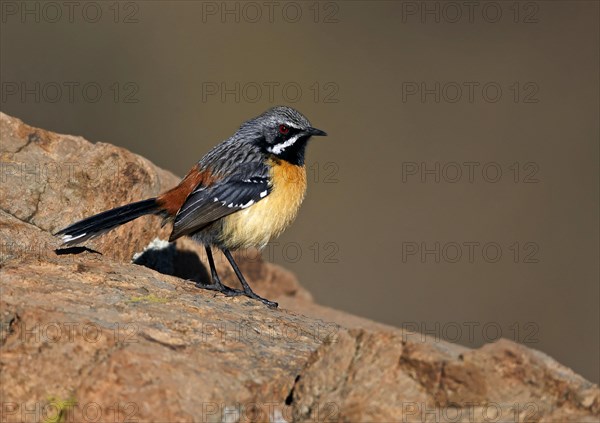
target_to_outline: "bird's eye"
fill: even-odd
[[[285,135],[289,133],[289,127],[283,124],[279,125],[278,129],[281,134]]]

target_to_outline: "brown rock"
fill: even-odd
[[[275,311],[245,297],[231,298],[196,288],[191,282],[130,263],[134,253],[140,253],[158,236],[164,239],[169,231],[156,218],[132,224],[93,242],[92,249],[73,254],[56,253],[57,242],[50,232],[86,215],[116,205],[114,191],[127,202],[153,195],[177,182],[177,178],[137,156],[107,144],[93,145],[80,138],[58,135],[30,127],[1,114],[3,182],[0,221],[1,264],[0,275],[0,421],[133,421],[172,422],[301,421],[400,422],[407,421],[598,422],[600,389],[542,353],[505,340],[474,350],[427,338],[314,304],[309,295],[285,269],[265,263],[253,253],[239,253],[246,273],[262,294],[279,301],[282,307]],[[201,280],[206,277],[201,249],[187,239],[171,247],[155,241],[137,260],[165,272]],[[73,181],[45,177],[42,163],[56,163],[81,158],[102,168],[112,163],[127,167],[117,178],[92,177],[89,165]],[[221,273],[232,276],[220,258]]]
[[[54,232],[79,219],[125,203],[155,196],[160,192],[175,185],[179,180],[174,175],[156,167],[147,160],[128,151],[105,143],[92,144],[80,137],[56,134],[28,126],[19,120],[0,113],[0,126],[2,170],[3,183],[0,187],[3,210],[24,222],[30,223],[45,231]],[[159,233],[160,221],[157,217],[144,217],[105,236],[95,239],[88,246],[118,260],[130,260],[134,253],[140,250],[159,234],[163,238],[168,237],[167,229]],[[118,239],[119,248],[113,248]]]
[[[30,223],[41,230],[53,233],[75,221],[113,207],[152,197],[176,185],[180,179],[171,173],[157,167],[146,159],[121,148],[105,143],[93,144],[80,137],[57,134],[29,126],[17,119],[0,112],[0,150],[2,183],[0,187],[1,209],[23,222]],[[86,243],[86,247],[122,262],[130,262],[136,253],[140,253],[156,239],[168,240],[171,224],[161,228],[161,219],[155,216],[145,216]],[[263,262],[259,254],[250,252],[239,253],[241,267],[256,292],[266,297],[291,296],[311,300],[310,294],[298,284],[296,278],[290,273],[278,266]],[[167,273],[201,282],[208,282],[209,276],[202,263],[206,263],[205,250],[189,239],[182,239],[166,251],[149,251],[137,261]],[[44,256],[61,245],[57,239],[47,238],[47,244],[40,245],[38,239],[20,237],[13,233],[2,245],[2,252],[29,251]],[[215,261],[225,283],[239,287],[237,279],[222,254],[215,254]],[[9,227],[7,231],[15,231]]]
[[[340,331],[337,343],[324,343],[312,354],[293,389],[294,419],[298,421],[322,421],[326,415],[335,414],[337,421],[384,422],[417,422],[434,421],[485,422],[592,421],[599,416],[599,392],[597,387],[557,363],[546,355],[505,340],[463,353],[443,342],[439,344],[417,343],[397,334],[359,330]]]

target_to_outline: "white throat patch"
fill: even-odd
[[[281,153],[288,147],[294,144],[302,135],[303,134],[297,134],[289,139],[283,143],[267,148],[269,149],[267,150],[276,155]]]

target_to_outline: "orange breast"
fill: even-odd
[[[255,247],[262,248],[273,238],[279,235],[295,218],[305,195],[307,182],[305,167],[293,165],[287,162],[278,160],[271,162],[271,176],[272,186],[271,193],[266,197],[248,208],[230,215],[223,219],[223,225],[222,240],[232,248],[246,248]]]

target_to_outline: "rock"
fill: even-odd
[[[0,188],[3,210],[21,220],[49,232],[55,232],[79,219],[125,203],[155,196],[162,191],[175,185],[179,181],[176,176],[155,166],[147,160],[128,151],[105,143],[92,144],[80,137],[57,134],[29,126],[17,119],[1,114],[0,125],[2,172],[3,183]],[[89,247],[111,257],[121,260],[130,260],[134,253],[140,250],[157,236],[168,238],[167,227],[159,232],[160,218],[151,216],[139,219],[126,227],[121,227],[106,236],[98,238],[89,243]],[[117,239],[119,248],[113,248]]]
[[[0,421],[166,421],[170,422],[305,421],[385,421],[598,422],[600,390],[595,386],[542,353],[505,340],[474,350],[401,330],[317,305],[287,270],[264,262],[254,252],[239,255],[245,271],[258,292],[281,303],[276,311],[244,297],[230,298],[194,287],[194,283],[168,273],[200,281],[207,277],[201,248],[185,239],[172,246],[160,241],[168,236],[168,227],[160,229],[160,220],[152,218],[133,223],[90,243],[89,249],[60,250],[52,232],[80,217],[120,204],[115,198],[131,201],[154,195],[178,182],[175,176],[126,151],[106,144],[91,144],[80,138],[55,134],[27,126],[13,118],[0,114],[2,170],[0,225],[1,260],[0,279]],[[46,177],[44,163],[63,167],[66,162],[89,163],[72,179]],[[93,166],[103,169],[121,165],[117,177],[90,173]],[[232,275],[220,259],[220,272],[233,283]],[[131,263],[135,253],[137,261],[162,272]]]
[[[2,183],[0,187],[1,209],[18,219],[51,234],[78,220],[113,207],[155,196],[177,184],[181,178],[157,167],[146,159],[121,148],[105,143],[93,144],[80,137],[57,134],[27,125],[17,119],[0,112],[0,136],[2,143],[0,150]],[[161,218],[154,216],[145,216],[90,241],[85,246],[122,262],[130,262],[135,254],[141,252],[156,239],[168,239],[172,226],[161,227]],[[258,253],[243,253],[239,265],[259,294],[271,298],[283,293],[311,300],[310,294],[298,284],[296,278],[290,273],[278,266],[263,262]],[[163,270],[187,279],[208,281],[209,275],[201,264],[206,262],[204,249],[188,239],[180,239],[168,255],[161,254],[161,262],[155,262]],[[60,246],[58,239],[48,238],[48,244],[40,245],[38,239],[12,236],[2,246],[8,255],[12,251],[36,251],[38,255],[44,255]],[[215,262],[224,282],[239,287],[237,279],[221,253],[215,255]],[[152,258],[150,249],[139,261],[145,263]],[[253,277],[259,283],[252,283]]]
[[[335,411],[336,421],[400,421],[404,422],[443,421],[477,422],[500,421],[584,421],[598,417],[598,388],[557,363],[548,356],[506,340],[487,345],[477,350],[462,351],[451,346],[447,349],[421,342],[414,342],[392,333],[352,330],[340,332],[337,344],[322,344],[310,358],[294,388],[294,418],[299,421],[313,421]]]

